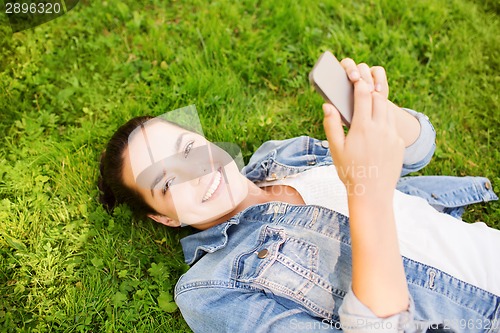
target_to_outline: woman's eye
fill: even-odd
[[[184,156],[186,159],[193,146],[194,142],[194,141],[195,140],[191,141],[186,145],[184,152]]]
[[[162,190],[163,195],[165,195],[167,191],[170,187],[172,185],[173,181],[176,178],[174,177],[172,178],[171,178],[166,181],[164,186]]]

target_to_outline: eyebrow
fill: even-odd
[[[161,180],[165,177],[166,173],[165,169],[163,172],[156,177],[151,185],[150,190],[153,197],[154,197],[154,189]],[[179,151],[181,143],[182,143],[184,136],[189,134],[191,133],[186,131],[179,135],[176,141],[175,148],[175,152]],[[156,163],[154,162],[152,155],[150,151],[150,155],[152,163]],[[150,150],[149,143],[147,143],[148,147],[149,152]],[[144,134],[146,136],[145,131]]]
[[[176,142],[175,149],[177,152],[180,148],[180,146],[182,142],[184,136],[190,134],[190,132],[183,132],[183,133],[178,136],[180,137],[178,137]]]

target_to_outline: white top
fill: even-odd
[[[500,295],[500,267],[497,256],[500,252],[500,231],[488,227],[484,222],[466,223],[451,216],[437,211],[422,198],[408,195],[396,190],[394,197],[394,211],[401,255],[441,270],[461,280],[488,291],[496,295]],[[319,205],[349,216],[346,191],[344,185],[338,176],[335,165],[312,168],[302,173],[279,180],[259,182],[257,186],[282,185],[287,185],[296,189],[300,194],[307,205]]]

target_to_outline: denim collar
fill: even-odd
[[[245,215],[257,215],[263,217],[263,215],[271,215],[274,213],[285,213],[287,206],[294,206],[281,202],[271,201],[269,202],[253,205],[252,205],[239,212],[226,221],[205,230],[200,231],[183,238],[180,240],[183,250],[185,261],[185,263],[191,266],[201,258],[205,253],[212,253],[224,248],[228,242],[228,235],[227,231],[231,226],[240,224],[240,221],[245,219]],[[279,207],[277,211],[274,210],[275,207]],[[262,220],[265,221],[266,217]]]
[[[240,212],[225,222],[188,236],[180,240],[182,246],[186,264],[191,265],[201,258],[206,253],[212,253],[226,246],[228,239],[227,230],[230,226],[239,224],[240,220],[238,216],[244,212]]]
[[[269,201],[269,202],[253,205],[248,207],[235,215],[225,222],[181,239],[181,243],[184,253],[185,261],[188,265],[192,265],[207,253],[213,253],[226,247],[229,241],[228,234],[228,230],[232,225],[235,228],[242,224],[253,224],[253,227],[243,229],[248,232],[264,224],[274,224],[300,226],[315,230],[320,233],[335,234],[335,237],[344,239],[346,243],[351,242],[340,235],[341,231],[348,235],[349,224],[347,217],[337,212],[321,206],[313,205],[296,205],[278,201]],[[324,225],[315,223],[317,219],[325,219],[329,221],[335,221],[335,223]]]

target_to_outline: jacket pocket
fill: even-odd
[[[335,304],[332,294],[333,289],[329,282],[318,274],[319,256],[319,251],[317,246],[301,239],[296,238],[286,234],[285,230],[268,226],[264,226],[261,231],[258,239],[254,247],[236,257],[233,267],[233,279],[246,286],[259,289],[276,296],[290,300],[301,305],[313,315],[325,318],[331,318]]]

